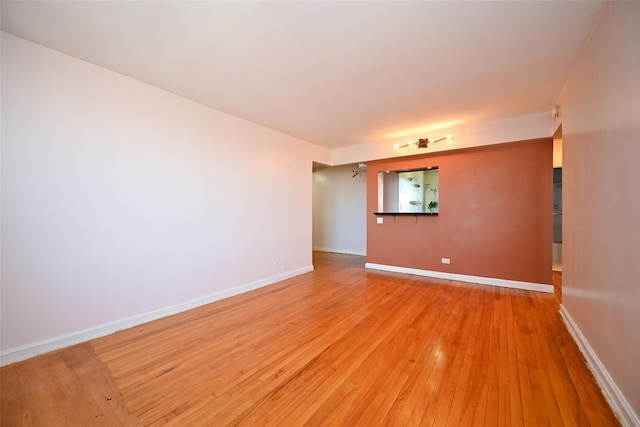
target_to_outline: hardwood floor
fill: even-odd
[[[619,425],[558,314],[558,301],[554,295],[461,283],[365,270],[363,257],[316,252],[314,272],[209,305],[1,369],[2,426],[166,425],[171,426],[300,426],[305,425],[360,426],[612,426]]]

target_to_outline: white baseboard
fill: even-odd
[[[585,357],[588,365],[601,389],[605,397],[618,417],[623,426],[628,427],[640,427],[640,420],[624,396],[611,377],[593,349],[569,313],[563,305],[560,305],[560,314],[567,328]]]
[[[323,247],[312,247],[313,251],[326,252],[336,253],[343,254],[351,255],[366,256],[366,252],[355,251],[344,249],[325,248]]]
[[[221,291],[204,297],[198,298],[171,306],[92,327],[53,338],[9,349],[0,353],[0,366],[4,366],[46,353],[107,335],[165,317],[179,313],[226,298],[243,293],[312,271],[314,266],[308,266],[303,268],[237,287]]]
[[[480,284],[519,289],[536,291],[550,293],[554,293],[553,285],[510,280],[495,278],[491,278],[458,274],[418,269],[370,263],[366,263],[365,268],[417,275],[421,276],[452,280]]]

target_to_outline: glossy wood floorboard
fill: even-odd
[[[314,253],[315,271],[283,282],[17,364],[2,368],[2,426],[88,426],[92,425],[203,426],[613,426],[619,425],[558,314],[558,299],[553,295],[365,270],[363,257],[323,253]]]

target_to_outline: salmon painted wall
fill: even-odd
[[[562,125],[563,150],[563,296],[561,313],[568,322],[613,409],[617,412],[623,425],[640,427],[640,209],[640,56],[640,2],[608,1],[605,5],[558,100],[560,116],[554,125]]]
[[[374,161],[368,162],[367,177],[367,262],[379,264],[458,274],[545,284],[551,284],[552,238],[552,138],[545,138],[476,148]],[[439,166],[439,216],[384,216],[384,224],[376,223],[378,173],[387,170],[415,169],[428,166]],[[451,258],[451,265],[441,264],[442,257]]]

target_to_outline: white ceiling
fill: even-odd
[[[422,129],[421,137],[442,137],[437,132],[423,133],[447,124],[476,122],[550,111],[604,2],[568,1],[327,2],[125,2],[2,1],[2,30],[167,90],[219,110],[329,148],[381,141]]]

